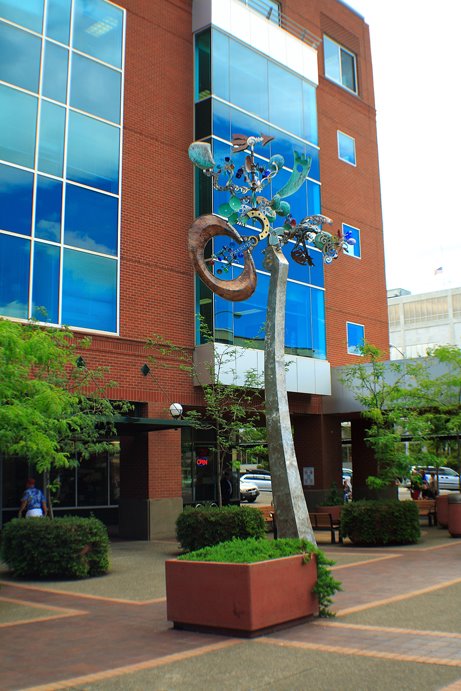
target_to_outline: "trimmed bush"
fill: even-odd
[[[177,538],[183,549],[194,550],[213,545],[236,538],[243,539],[251,537],[259,538],[265,536],[265,525],[262,513],[258,510],[249,507],[239,506],[228,506],[224,507],[202,507],[198,508],[186,507],[179,516],[176,523]]]
[[[330,610],[334,594],[341,589],[341,583],[333,578],[329,567],[336,563],[327,558],[324,552],[306,540],[297,538],[289,538],[273,540],[249,538],[245,540],[236,539],[205,548],[180,556],[179,559],[195,561],[207,561],[229,563],[252,563],[302,554],[307,562],[313,553],[317,558],[317,582],[314,589],[319,601],[319,616],[324,617],[334,616]]]
[[[42,518],[32,519],[15,519],[6,524],[3,529],[1,551],[1,556],[15,576],[32,578],[69,578],[80,579],[107,573],[109,566],[108,554],[109,542],[106,526],[96,518],[85,518],[68,516],[51,520]]]
[[[343,506],[341,517],[341,533],[343,537],[347,537],[355,544],[365,546],[413,544],[417,542],[420,536],[420,530],[418,510],[415,502],[394,500],[380,501],[365,500],[363,501],[354,501]]]

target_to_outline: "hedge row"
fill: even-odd
[[[186,507],[177,519],[176,526],[177,538],[183,548],[190,551],[213,545],[236,538],[241,539],[252,537],[259,538],[265,536],[265,525],[262,513],[258,510],[250,507],[240,506],[228,506],[224,507],[202,507],[198,508]]]
[[[343,537],[348,537],[354,544],[367,546],[409,544],[413,544],[417,542],[420,536],[420,527],[418,509],[415,502],[394,500],[380,501],[362,500],[364,501],[355,501],[345,504],[341,513],[341,533]]]
[[[1,557],[15,576],[41,578],[73,578],[78,579],[101,575],[107,572],[109,567],[108,551],[109,547],[109,540],[106,526],[96,518],[85,518],[69,516],[52,520],[42,518],[30,519],[14,519],[5,525],[2,532]]]

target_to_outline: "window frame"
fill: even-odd
[[[354,167],[357,167],[356,142],[355,138],[349,135],[341,130],[337,130],[338,159]],[[341,155],[341,138],[346,138],[353,142],[353,154],[354,160],[353,162],[342,156]]]
[[[362,344],[365,342],[365,326],[359,323],[346,321],[346,333],[347,353],[350,355],[354,355],[359,357],[363,357],[363,353],[358,352],[359,345],[350,345],[349,340],[349,327],[352,326],[357,327],[361,327],[363,333]]]
[[[346,230],[349,229],[357,232],[358,236],[358,245],[359,253],[357,254],[346,251],[344,252],[345,256],[352,257],[356,259],[362,259],[361,248],[361,231],[360,229],[349,224],[342,222],[342,231],[343,237]],[[357,245],[357,241],[356,244],[349,246],[355,248]]]
[[[348,92],[357,96],[359,95],[357,65],[357,55],[353,52],[332,38],[327,34],[323,34],[323,45],[325,46],[325,39],[337,47],[337,66],[340,77],[339,81],[330,74],[327,74],[327,68],[325,56],[325,47],[324,48],[324,74],[327,79],[340,86]],[[342,51],[353,58],[354,74],[353,73],[355,89],[348,87],[344,82],[341,57],[341,51]]]

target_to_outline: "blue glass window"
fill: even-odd
[[[365,337],[365,331],[364,326],[356,323],[346,322],[347,332],[347,353],[357,355],[362,355],[360,348],[364,345]]]
[[[71,91],[70,102],[71,106],[108,120],[119,123],[120,119],[121,99],[121,73],[100,64],[90,59],[74,54],[72,62]]]
[[[37,98],[0,84],[0,159],[28,167],[34,167],[35,137],[37,114]]]
[[[289,353],[294,354],[313,357],[312,346],[311,307],[311,292],[308,286],[289,281],[287,284],[286,305],[285,340],[285,345]]]
[[[0,165],[0,229],[9,231],[25,235],[31,235],[33,174],[23,170],[4,165]]]
[[[120,132],[118,128],[72,111],[69,116],[67,175],[73,181],[114,193],[118,193],[119,185],[119,172]]]
[[[311,288],[311,308],[312,330],[312,346],[315,358],[326,359],[326,331],[325,308],[325,295],[324,291]]]
[[[65,119],[65,109],[55,104],[42,100],[40,120],[40,135],[38,165],[40,171],[58,176],[62,176],[63,172],[64,141]]]
[[[39,71],[40,63],[41,41],[38,37],[0,21],[0,80],[37,93],[39,84]]]
[[[38,175],[37,178],[36,199],[35,220],[35,237],[46,240],[60,242],[61,234],[62,194],[62,182]]]
[[[68,54],[68,50],[49,41],[46,41],[42,85],[42,92],[45,97],[64,103],[66,102],[67,90]]]
[[[70,28],[70,14],[71,0],[48,0],[46,35],[51,38],[62,43],[67,44],[69,43]]]
[[[116,67],[121,67],[122,59],[123,11],[103,0],[94,0],[90,3],[85,0],[75,0],[73,42],[73,47],[80,51]]]
[[[347,135],[340,131],[337,132],[338,142],[338,155],[339,159],[351,164],[355,166],[356,162],[355,139]]]
[[[213,29],[212,34],[212,58],[211,62],[212,76],[212,90],[214,94],[229,102],[229,36]]]
[[[64,244],[106,254],[116,255],[118,242],[117,234],[118,226],[118,199],[113,197],[73,185],[68,184],[66,190]]]
[[[307,183],[308,205],[308,215],[321,214],[321,189],[320,185],[308,179]]]
[[[267,297],[270,277],[265,274],[258,273],[256,290],[251,297],[244,301],[239,302],[234,304],[234,326],[235,338],[234,342],[241,345],[250,345],[260,349],[264,348],[265,334],[265,328],[267,304]]]
[[[356,59],[355,55],[342,46],[324,35],[323,43],[324,53],[324,67],[326,77],[339,84],[352,92],[357,93],[356,70]]]
[[[347,250],[347,254],[354,257],[359,258],[361,257],[360,229],[353,227],[343,223],[343,234],[346,238],[346,241],[348,245]]]
[[[268,121],[268,60],[249,48],[235,41],[230,41],[230,101],[234,104],[263,118]]]
[[[314,144],[318,144],[317,108],[316,97],[316,88],[312,85],[303,80],[303,128],[302,137],[306,139]]]
[[[117,288],[117,261],[75,250],[64,249],[63,278],[62,315],[62,323],[78,327],[88,328],[111,332],[116,332]]]
[[[0,313],[5,316],[27,319],[28,315],[28,292],[30,268],[30,240],[7,235],[0,233]]]
[[[269,111],[269,119],[271,123],[282,128],[299,135],[303,134],[303,110],[302,106],[303,100],[302,79],[271,61],[268,61]],[[297,103],[297,107],[293,107],[293,103]]]
[[[36,242],[34,246],[33,297],[33,301],[32,314],[35,319],[52,323],[58,323],[59,268],[60,268],[60,248],[57,246]]]
[[[44,0],[0,0],[0,16],[1,16],[15,23],[37,32],[41,34],[43,19],[43,12]]]
[[[196,87],[195,92],[195,100],[202,100],[211,96],[211,30],[207,29],[196,36],[195,42],[196,56],[195,69],[196,67],[195,82]]]

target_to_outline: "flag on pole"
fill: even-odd
[[[443,272],[443,267],[439,267],[435,269],[434,274],[435,275],[439,274]]]

